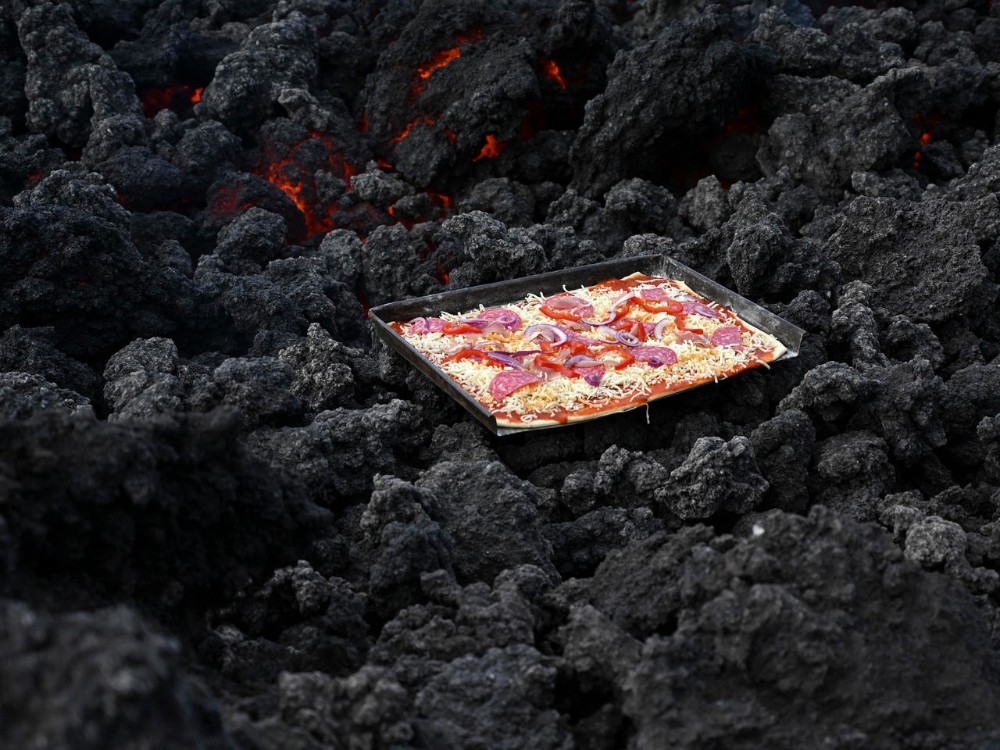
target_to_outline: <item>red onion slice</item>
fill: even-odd
[[[579,322],[595,327],[606,326],[612,324],[619,316],[620,314],[613,306],[609,311],[605,319],[600,321],[592,321],[582,320]]]
[[[496,308],[490,308],[482,312],[479,317],[482,319],[494,322],[509,330],[514,330],[519,329],[522,325],[522,319],[517,313],[511,310]]]
[[[669,318],[665,318],[658,322],[655,326],[652,333],[653,338],[658,340],[662,339],[667,327],[669,322]]]
[[[694,314],[714,320],[720,320],[722,317],[718,311],[699,302],[686,301],[682,303],[684,314]]]
[[[618,342],[629,347],[635,347],[640,346],[641,342],[639,338],[632,334],[626,331],[616,331],[615,336]]]
[[[610,310],[618,311],[621,305],[622,305],[632,298],[636,297],[636,292],[630,292],[617,299],[612,305]]]
[[[540,354],[544,352],[540,350],[526,350],[510,353],[510,356],[515,357],[522,357],[536,354]]]
[[[501,352],[489,352],[488,356],[493,360],[499,363],[518,369],[523,369],[523,365],[513,356],[509,354]]]
[[[535,324],[527,328],[524,333],[526,338],[531,339],[541,336],[552,343],[558,345],[564,343],[568,340],[568,334],[557,327],[553,325],[545,324]]]
[[[579,354],[571,357],[564,363],[566,367],[571,368],[578,367],[583,368],[590,367],[603,366],[604,363],[585,354]]]

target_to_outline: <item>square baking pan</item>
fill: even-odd
[[[516,428],[498,426],[495,417],[441,369],[428,359],[389,326],[389,322],[405,322],[417,317],[438,316],[442,313],[462,313],[482,305],[488,307],[520,302],[529,293],[549,295],[592,285],[638,272],[655,277],[679,279],[684,282],[696,293],[709,300],[728,307],[741,318],[778,339],[787,349],[775,362],[798,356],[804,331],[796,326],[671,258],[662,254],[624,258],[563,270],[456,290],[380,305],[369,310],[369,318],[378,337],[460,404],[490,431],[499,436],[530,433],[585,423],[590,420],[549,426]],[[675,396],[697,386],[692,386],[655,397]],[[630,408],[639,408],[649,402],[643,401]]]

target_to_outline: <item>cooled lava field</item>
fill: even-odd
[[[1000,744],[1000,3],[984,0],[830,2],[790,0],[3,0],[0,4],[0,748],[15,750],[783,750],[996,750]],[[652,252],[667,254],[806,330],[800,355],[635,411],[581,424],[498,439],[372,335],[367,310],[386,302]]]

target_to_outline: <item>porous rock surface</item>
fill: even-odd
[[[846,3],[730,0],[425,0],[417,2],[11,0],[0,4],[0,744],[2,748],[276,750],[851,748],[986,750],[1000,745],[1000,319],[1000,4],[969,0]],[[559,429],[497,438],[371,335],[369,307],[394,300],[648,253],[667,253],[804,329],[798,356],[625,414]]]

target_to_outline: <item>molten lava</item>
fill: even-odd
[[[914,116],[914,123],[921,131],[919,138],[919,142],[921,146],[926,147],[934,141],[933,134],[935,130],[941,122],[941,118],[937,116],[929,116],[925,118],[922,114],[918,112]],[[914,152],[911,166],[915,171],[922,167],[923,153],[921,149],[918,149]]]
[[[345,160],[342,154],[335,150],[330,136],[312,130],[309,137],[294,145],[288,153],[281,155],[275,154],[270,146],[265,143],[262,162],[254,171],[276,186],[290,198],[304,217],[308,236],[328,232],[336,227],[332,216],[337,210],[336,206],[324,208],[319,205],[315,176],[317,171],[324,170],[343,180],[350,192],[350,179],[358,171]]]
[[[450,64],[461,56],[461,44],[477,42],[482,38],[483,32],[479,29],[473,29],[467,32],[460,32],[455,35],[455,46],[438,52],[427,62],[417,67],[415,77],[411,86],[413,97],[419,97],[427,87],[427,80],[433,72]]]
[[[542,73],[545,78],[554,82],[563,89],[567,90],[567,82],[564,76],[563,76],[557,63],[553,60],[543,57],[541,60]]]
[[[182,116],[190,116],[192,112],[192,106],[200,101],[204,87],[192,87],[185,85],[173,85],[164,87],[147,89],[142,93],[141,98],[144,117],[151,119],[162,109],[169,109]]]
[[[473,161],[474,163],[487,158],[491,159],[496,158],[501,154],[506,147],[506,142],[498,141],[492,133],[485,136],[485,143],[477,157]]]
[[[405,125],[403,130],[395,136],[390,139],[388,143],[398,143],[404,140],[409,136],[412,129],[416,126],[422,124],[433,125],[435,121],[431,118],[427,116],[421,116]]]

